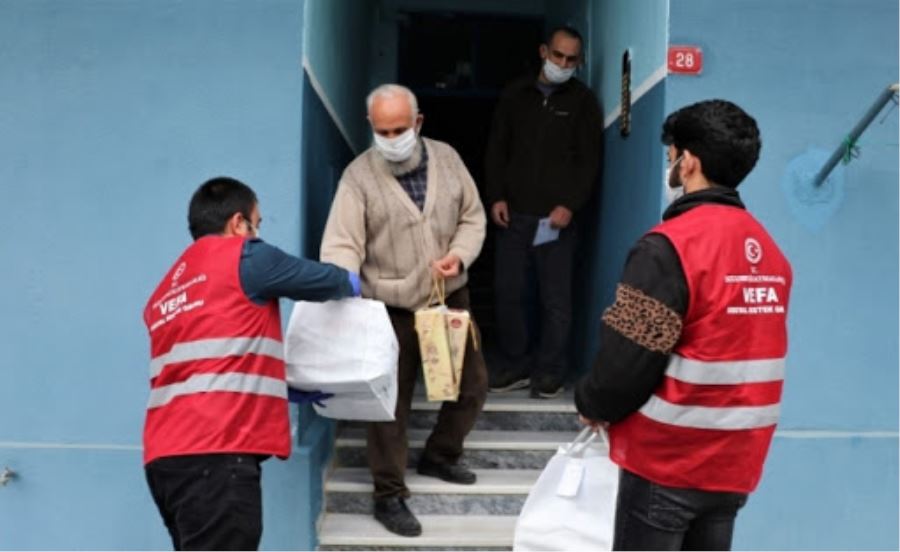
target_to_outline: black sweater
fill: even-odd
[[[616,302],[605,311],[601,330],[600,348],[591,371],[583,377],[576,387],[575,400],[578,412],[587,418],[598,421],[617,422],[639,409],[650,397],[663,378],[672,348],[676,344],[689,303],[689,291],[679,258],[670,241],[661,234],[647,234],[639,240],[629,253],[617,291]],[[674,202],[662,216],[665,221],[696,207],[705,204],[719,204],[745,208],[736,190],[714,187],[686,195]],[[646,336],[660,336],[649,341],[655,345],[651,348],[640,345],[615,328],[626,328]],[[640,320],[628,315],[639,311],[642,315]],[[633,308],[639,302],[641,309]]]
[[[577,79],[558,85],[547,99],[536,85],[536,78],[531,76],[513,82],[504,91],[495,111],[486,156],[486,202],[489,208],[495,201],[506,200],[512,211],[532,215],[545,216],[559,204],[574,212],[584,205],[589,197],[601,163],[603,122],[601,111],[594,93]]]

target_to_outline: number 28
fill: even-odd
[[[679,68],[692,69],[695,65],[695,57],[693,53],[689,52],[677,52],[675,55],[675,66]]]

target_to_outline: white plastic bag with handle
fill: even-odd
[[[513,551],[611,550],[614,526],[619,469],[609,458],[609,450],[605,432],[593,433],[590,428],[585,428],[572,443],[560,446],[557,452],[550,460],[530,492],[516,523]],[[601,443],[595,440],[599,434]]]
[[[285,337],[285,357],[288,386],[305,391],[319,391],[335,394],[323,402],[324,406],[313,405],[320,415],[336,419],[380,421],[390,421],[394,419],[397,396],[397,366],[399,349],[394,330],[384,304],[379,301],[357,298],[349,298],[336,301],[295,303]]]

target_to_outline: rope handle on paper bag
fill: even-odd
[[[432,274],[432,288],[427,302],[428,306],[436,305],[442,305],[446,306],[446,293],[445,280],[441,275]],[[474,349],[478,351],[478,340],[474,325],[470,320],[469,327]]]
[[[602,429],[598,432],[594,432],[592,428],[588,426],[583,429],[570,444],[566,447],[565,451],[567,455],[579,455],[599,436],[603,443],[608,446],[608,438],[605,430]]]
[[[445,305],[446,292],[445,291],[445,281],[443,277],[436,274],[432,274],[432,288],[426,305],[431,306],[436,304],[441,305]]]

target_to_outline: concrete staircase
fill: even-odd
[[[440,403],[429,403],[420,392],[414,400],[410,420],[410,457],[406,479],[412,495],[407,503],[423,525],[423,535],[413,538],[397,536],[384,529],[373,517],[372,485],[365,457],[365,432],[360,424],[350,423],[339,427],[333,464],[325,482],[325,507],[319,526],[320,550],[509,550],[512,546],[515,522],[530,489],[548,460],[560,445],[573,439],[579,428],[570,391],[557,400],[528,399],[526,390],[499,395],[490,394],[476,426],[467,439],[463,461],[478,474],[478,482],[473,485],[457,485],[418,475],[415,466],[434,421]]]

